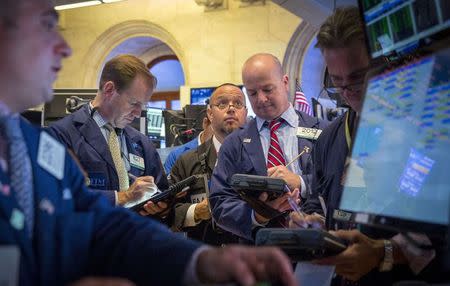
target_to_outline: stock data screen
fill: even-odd
[[[445,0],[360,0],[364,15],[363,15],[366,27],[366,32],[369,44],[370,51],[373,58],[383,55],[388,55],[394,51],[401,53],[408,53],[416,49],[421,43],[420,41],[429,37],[445,29],[450,27],[450,1]]]
[[[448,224],[450,196],[450,49],[433,56],[423,58],[400,68],[369,78],[363,109],[360,115],[359,127],[354,140],[354,144],[345,179],[345,183],[341,201],[340,209],[435,224]]]

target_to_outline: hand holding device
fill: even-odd
[[[278,246],[294,261],[312,260],[335,255],[343,251],[347,248],[347,242],[344,240],[320,229],[293,229],[271,228],[262,228],[257,232],[255,242],[259,246]]]
[[[147,204],[150,201],[156,204],[163,201],[165,202],[172,203],[175,198],[176,198],[178,194],[188,189],[191,185],[195,184],[197,180],[201,176],[195,175],[187,178],[177,183],[172,185],[166,190],[161,192],[154,195],[150,198],[144,201],[134,205],[128,208],[134,211],[138,211],[142,210],[143,206]]]

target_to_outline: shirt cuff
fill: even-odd
[[[197,225],[198,223],[195,222],[195,208],[197,204],[195,203],[196,204],[191,204],[191,205],[188,209],[186,213],[186,215],[184,220],[183,227],[192,227]]]
[[[436,254],[435,250],[427,250],[421,249],[417,247],[413,244],[407,240],[403,234],[397,234],[390,240],[393,242],[399,247],[407,261],[410,268],[414,274],[418,274],[434,259]],[[412,233],[407,234],[415,241],[420,244],[427,245],[431,245],[431,242],[427,236],[422,234]]]
[[[183,285],[200,285],[200,282],[197,275],[197,264],[199,255],[204,251],[205,251],[211,248],[210,246],[204,245],[194,251],[189,261],[183,276]]]
[[[118,206],[118,200],[119,202],[118,198],[118,194],[117,191],[114,191],[115,197],[115,201],[114,205],[117,206]]]
[[[254,211],[253,209],[251,213],[252,225],[252,229],[256,228],[257,227],[264,227],[266,226],[268,222],[263,224],[260,223],[256,220]]]

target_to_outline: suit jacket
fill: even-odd
[[[164,163],[164,168],[167,174],[169,174],[170,173],[173,166],[179,157],[186,152],[190,150],[194,149],[198,147],[198,141],[199,141],[198,137],[195,137],[194,139],[182,145],[177,147],[169,153]]]
[[[115,208],[100,194],[88,191],[84,184],[84,179],[79,169],[64,149],[64,159],[63,178],[59,180],[42,167],[37,160],[38,146],[41,134],[40,130],[22,121],[21,126],[31,160],[33,175],[35,219],[33,239],[30,238],[24,228],[19,229],[10,221],[14,210],[20,210],[12,188],[10,192],[0,192],[0,245],[16,245],[20,250],[19,286],[36,285],[63,285],[87,275],[126,277],[139,285],[180,285],[186,266],[195,250],[199,247],[198,243],[188,241],[170,233],[164,226],[148,218],[142,218],[122,208]],[[0,182],[3,187],[9,186],[11,178],[0,169]]]
[[[256,120],[254,119],[246,125],[228,136],[225,140],[219,153],[218,163],[212,175],[211,186],[210,204],[212,209],[212,215],[215,221],[223,228],[247,240],[253,240],[252,231],[252,223],[251,214],[252,210],[249,205],[240,198],[239,194],[232,189],[229,183],[231,176],[237,173],[267,176],[267,169],[265,158],[257,128]],[[299,119],[299,126],[313,128],[323,128],[326,124],[319,120],[301,112],[297,112]],[[311,169],[311,162],[309,153],[302,156],[296,163],[300,165],[305,183],[310,182]],[[306,146],[312,148],[313,142],[307,139],[298,138],[299,153]]]
[[[221,245],[225,243],[237,242],[236,237],[219,229],[214,225],[211,220],[203,221],[194,227],[184,228],[183,226],[186,215],[189,208],[193,203],[199,203],[201,199],[208,197],[205,188],[205,182],[199,179],[196,184],[190,188],[187,195],[175,206],[175,217],[172,229],[176,231],[187,231],[188,237],[206,242],[206,243],[216,245]],[[176,183],[190,176],[200,174],[206,174],[208,179],[208,185],[217,160],[217,153],[212,139],[210,139],[199,146],[199,147],[184,154],[178,159],[172,169],[169,179],[170,183]]]
[[[51,130],[61,142],[74,151],[83,167],[88,174],[90,183],[89,189],[100,190],[111,202],[115,202],[115,195],[111,190],[119,190],[119,181],[113,160],[106,141],[103,136],[99,127],[90,114],[88,105],[85,105],[78,111],[58,121],[51,125]],[[123,131],[127,144],[127,148],[130,154],[134,154],[144,159],[145,167],[144,171],[131,165],[130,173],[136,176],[153,176],[156,184],[160,190],[164,190],[168,188],[168,182],[158,154],[155,148],[149,139],[130,126],[126,126]]]

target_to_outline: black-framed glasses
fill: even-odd
[[[362,82],[359,82],[342,86],[334,86],[324,87],[325,90],[330,94],[341,94],[345,91],[343,90],[347,90],[351,92],[359,92],[363,90],[364,86],[364,81],[360,81]]]
[[[236,102],[232,103],[226,102],[221,102],[217,104],[211,104],[211,105],[216,107],[221,110],[223,110],[227,109],[231,107],[233,107],[238,110],[240,110],[244,108],[245,106],[245,104],[241,102]]]

